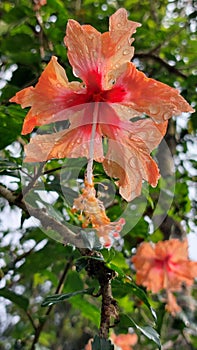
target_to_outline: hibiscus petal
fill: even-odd
[[[183,283],[190,287],[194,283],[194,279],[197,275],[197,262],[189,261],[188,256],[184,256],[187,249],[187,240],[182,241],[175,239],[157,242],[154,246],[149,243],[145,242],[140,245],[137,250],[136,255],[131,259],[134,264],[137,272],[137,283],[145,286],[154,293],[160,292],[159,290],[165,289],[168,291],[180,291]],[[183,255],[181,258],[181,246],[183,251]]]
[[[185,239],[182,241],[178,239],[172,239],[168,241],[166,241],[166,242],[168,249],[169,252],[170,250],[171,258],[170,260],[174,263],[176,263],[183,260],[187,260],[188,258],[188,241],[189,240]]]
[[[167,303],[165,307],[167,311],[171,313],[174,317],[177,313],[181,312],[182,309],[181,308],[177,303],[175,296],[169,291],[168,290],[167,297]]]
[[[162,268],[158,265],[156,266],[155,262],[155,258],[156,258],[154,246],[147,242],[144,242],[138,247],[136,255],[132,258],[132,262],[133,262],[137,272],[136,277],[136,282],[137,284],[145,286],[148,290],[150,290],[154,293],[156,293],[163,289],[164,285],[164,272]]]
[[[131,63],[127,63],[127,67],[121,76],[117,80],[116,86],[124,88],[127,93],[124,98],[122,102],[124,104],[139,112],[144,113],[153,118],[157,122],[161,122],[166,120],[175,115],[179,115],[183,112],[194,112],[193,108],[191,107],[179,93],[177,90],[163,83],[157,81],[153,79],[149,78],[143,73],[137,70],[135,66]]]
[[[72,65],[74,74],[79,77],[89,86],[94,85],[96,80],[97,85],[105,87],[105,77],[108,76],[108,80],[111,80],[117,73],[117,69],[124,63],[129,61],[133,57],[134,49],[131,45],[134,39],[130,39],[131,36],[141,24],[127,20],[127,11],[122,8],[115,12],[110,18],[109,32],[102,34],[90,25],[81,25],[77,22],[73,20],[69,20],[67,26],[66,35],[64,40],[65,44],[68,48],[68,57],[71,65]],[[101,74],[103,79],[101,83]],[[113,75],[110,73],[114,71]]]
[[[151,119],[143,119],[135,122],[131,122],[130,130],[132,135],[137,135],[137,137],[141,138],[148,148],[150,152],[156,148],[159,144],[163,138],[163,137],[166,133],[167,125],[168,125],[168,121],[158,124],[154,123]]]
[[[116,140],[110,139],[108,145],[108,151],[104,161],[103,166],[107,174],[112,177],[119,179],[116,183],[119,187],[119,191],[122,197],[128,201],[130,201],[141,194],[142,182],[143,179],[150,183],[154,187],[156,186],[159,178],[160,177],[159,172],[157,165],[153,159],[149,156],[149,151],[144,142],[140,139],[134,136],[129,136],[125,133],[120,132],[116,137],[115,136]]]
[[[161,141],[163,137],[166,133],[166,130],[168,125],[168,121],[161,123],[154,123],[151,119],[147,118],[142,118],[138,121],[132,122],[132,118],[141,115],[141,113],[121,104],[116,103],[112,103],[108,105],[110,105],[111,111],[111,116],[114,114],[114,117],[110,117],[113,121],[120,119],[120,122],[116,125],[121,127],[124,130],[130,131],[131,134],[136,135],[144,141],[146,145],[149,149],[151,151],[156,148]],[[115,122],[113,125],[116,126]]]
[[[101,34],[96,29],[89,25],[81,25],[74,20],[69,20],[67,25],[66,34],[64,41],[68,49],[68,57],[71,65],[72,65],[75,76],[79,77],[86,83],[90,85],[91,73],[95,71],[99,72],[98,60],[100,59],[101,51]]]
[[[189,261],[188,259],[178,263],[174,266],[171,264],[168,265],[171,267],[171,271],[168,274],[168,283],[167,287],[171,290],[175,291],[180,290],[182,285],[184,284],[188,286],[192,286],[194,282],[194,278],[197,277],[197,263],[195,262]]]
[[[52,134],[42,135],[38,135],[32,138],[31,139],[29,144],[25,146],[26,162],[42,162],[54,158],[66,158],[64,157],[73,158],[84,157],[89,158],[90,139],[92,130],[91,126],[86,125],[74,129],[70,129]],[[96,131],[94,142],[94,159],[100,163],[103,159],[102,137],[98,131]]]
[[[136,28],[142,25],[139,23],[128,20],[128,14],[125,9],[121,8],[112,15],[109,20],[109,32],[103,33],[102,36],[102,54],[105,60],[105,64],[103,68],[103,76],[108,78],[107,82],[109,82],[117,77],[122,69],[121,66],[125,63],[130,61],[133,56],[134,52],[134,47],[131,45],[134,40],[135,39],[130,37],[136,32]]]
[[[35,87],[29,87],[17,93],[14,97],[10,99],[10,102],[15,102],[22,105],[22,109],[31,105],[31,108],[25,119],[23,126],[22,134],[26,134],[31,132],[35,126],[38,126],[51,123],[60,120],[66,120],[69,116],[69,107],[77,105],[85,100],[82,87],[79,82],[68,83],[67,77],[63,67],[59,65],[55,56],[54,55],[41,75],[38,82]],[[64,116],[59,112],[63,111],[63,115]]]
[[[110,337],[115,345],[122,347],[120,348],[126,350],[126,346],[127,346],[129,350],[131,350],[131,347],[129,346],[133,346],[137,343],[138,339],[138,336],[135,334],[121,334],[117,335],[114,333],[112,333]]]

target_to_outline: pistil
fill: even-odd
[[[90,142],[89,152],[89,156],[87,168],[87,180],[88,184],[92,185],[93,183],[92,178],[93,180],[93,168],[94,150],[94,143],[96,131],[96,129],[98,121],[99,103],[97,102],[95,103],[94,104],[93,117],[92,126],[92,130]]]

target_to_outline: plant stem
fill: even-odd
[[[100,292],[97,294],[102,296],[101,314],[100,323],[99,333],[99,337],[106,339],[108,339],[109,329],[112,327],[111,322],[112,318],[116,323],[119,319],[119,313],[118,306],[116,301],[112,295],[111,281],[115,276],[115,272],[107,267],[106,267],[104,262],[92,259],[89,259],[88,264],[87,271],[90,277],[95,277],[99,281],[100,287]],[[99,253],[90,251],[89,255],[99,255]],[[87,251],[86,254],[87,256]]]
[[[46,213],[44,209],[36,208],[32,206],[25,202],[21,195],[17,196],[15,196],[13,192],[4,187],[5,186],[0,185],[0,195],[6,199],[10,204],[11,205],[15,205],[23,210],[30,216],[34,216],[36,218],[41,222],[42,226],[46,231],[51,230],[51,229],[59,234],[60,240],[63,244],[65,244],[69,243],[75,245],[80,245],[84,243],[82,241],[81,243],[81,238],[73,232],[66,226],[60,222],[59,222],[54,218]]]

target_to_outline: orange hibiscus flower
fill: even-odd
[[[180,311],[180,307],[177,305],[176,300],[172,293],[174,291],[180,291],[183,284],[190,286],[194,283],[194,278],[197,277],[197,262],[189,261],[188,256],[188,242],[186,238],[183,242],[177,239],[172,239],[167,241],[161,241],[154,245],[154,244],[146,242],[142,243],[138,248],[136,254],[132,259],[133,262],[136,269],[136,283],[144,286],[153,293],[157,293],[164,289],[167,291],[167,297],[168,301],[167,308],[170,312],[175,313]]]
[[[87,157],[88,161],[87,176],[88,183],[92,184],[92,168],[93,160],[103,163],[104,170],[110,176],[117,179],[120,193],[126,200],[131,200],[140,194],[143,179],[149,182],[152,186],[156,186],[159,176],[158,166],[150,156],[150,152],[158,145],[166,131],[167,121],[172,115],[178,115],[182,112],[192,112],[193,110],[177,90],[147,77],[134,66],[130,61],[134,53],[131,36],[141,24],[127,20],[127,10],[120,9],[110,17],[109,32],[102,34],[89,25],[81,25],[72,19],[68,21],[65,41],[68,51],[68,58],[73,68],[73,73],[82,79],[84,83],[76,82],[69,82],[64,70],[57,62],[57,57],[52,57],[35,87],[29,87],[17,93],[10,101],[21,104],[22,108],[32,106],[25,119],[22,132],[24,134],[30,133],[34,127],[69,119],[70,125],[68,129],[49,135],[39,135],[32,138],[30,144],[25,147],[26,161],[33,162],[45,161],[52,158],[77,157]],[[103,153],[102,138],[108,138],[108,148],[106,154]],[[149,118],[142,118],[137,121],[132,118],[146,114]]]
[[[121,334],[117,335],[114,333],[112,333],[110,337],[114,345],[117,346],[118,349],[125,350],[130,350],[134,349],[131,347],[133,346],[137,343],[138,339],[137,335],[135,334]],[[115,348],[116,350],[116,347]]]

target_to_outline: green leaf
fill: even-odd
[[[77,295],[90,294],[91,296],[92,292],[93,294],[94,288],[88,288],[83,290],[72,292],[73,293],[61,294],[57,294],[50,296],[49,296],[42,302],[41,306],[45,307],[46,306],[50,306],[54,304],[56,304]]]
[[[139,287],[132,281],[130,283],[128,282],[125,283],[124,280],[120,279],[121,278],[116,278],[116,279],[112,281],[113,292],[114,291],[121,297],[129,293],[133,293],[136,296],[147,306],[156,322],[157,318],[156,314],[154,310],[150,304],[146,294],[143,289]],[[125,275],[125,276],[129,281],[130,277]]]
[[[132,289],[133,293],[135,293],[135,294],[140,300],[144,302],[144,303],[149,309],[152,315],[156,322],[157,320],[157,316],[155,311],[151,306],[146,295],[146,294],[143,289],[139,287],[133,282],[131,283],[130,284],[130,285]]]
[[[6,288],[2,288],[1,290],[0,288],[0,296],[1,296],[11,301],[15,304],[21,308],[26,311],[28,307],[29,303],[29,300],[25,297],[23,295],[17,294],[14,292]]]
[[[0,172],[4,171],[5,170],[14,170],[18,169],[18,165],[16,163],[5,160],[0,159]]]
[[[100,310],[97,306],[93,304],[88,300],[87,301],[84,297],[83,300],[80,295],[77,296],[69,300],[69,305],[70,303],[73,307],[75,309],[79,312],[80,311],[83,317],[89,320],[92,324],[96,326],[97,328],[98,329],[100,321]],[[94,304],[94,299],[93,302]]]
[[[120,320],[119,327],[127,330],[129,326],[130,327],[134,327],[149,339],[151,340],[159,346],[157,347],[161,350],[161,346],[160,337],[156,330],[153,328],[149,326],[140,326],[130,317],[124,314],[123,314],[121,315],[120,316]]]
[[[9,25],[5,22],[1,20],[0,21],[0,34],[1,36],[6,33],[7,33],[9,29]]]
[[[112,263],[109,263],[105,265],[110,269],[111,269],[116,272],[117,272],[119,276],[124,277],[125,275],[125,274],[121,268],[120,268],[116,265]]]
[[[114,346],[112,344],[110,340],[107,340],[103,338],[98,337],[100,336],[95,336],[93,341],[92,344],[92,350],[114,350]]]
[[[23,120],[24,120],[24,111],[23,111],[17,106],[11,106],[8,108],[1,106],[0,109],[1,118],[0,131],[1,138],[0,139],[0,149],[2,149],[10,144],[14,141],[16,140],[17,136],[19,136],[21,132]]]

